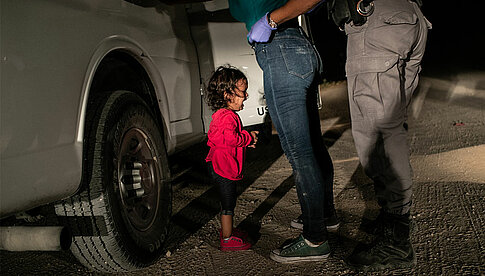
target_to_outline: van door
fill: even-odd
[[[246,38],[247,32],[244,24],[235,20],[230,14],[227,0],[218,0],[214,1],[209,1],[199,4],[191,4],[189,10],[189,16],[193,38],[197,48],[201,75],[201,93],[204,94],[204,89],[211,75],[218,66],[228,64],[236,67],[246,74],[248,81],[248,98],[244,105],[244,109],[238,112],[244,126],[248,126],[261,124],[269,120],[268,113],[264,96],[263,83],[263,75],[262,71],[257,63],[254,51],[248,43]],[[204,101],[202,114],[206,132],[207,132],[211,118],[212,112]]]

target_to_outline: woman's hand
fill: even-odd
[[[268,13],[267,13],[253,25],[250,31],[247,36],[249,43],[252,44],[256,42],[268,42],[270,38],[272,33],[277,28],[273,28],[269,25],[268,20]]]

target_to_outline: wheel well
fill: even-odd
[[[131,55],[125,52],[119,51],[115,51],[108,54],[99,65],[96,70],[90,89],[88,104],[92,103],[91,100],[96,99],[100,93],[107,93],[119,90],[125,90],[133,92],[139,95],[150,107],[154,111],[158,109],[157,101],[152,83],[146,71],[138,61]]]
[[[96,117],[102,108],[101,103],[115,91],[125,90],[135,93],[142,98],[149,107],[161,129],[162,135],[166,134],[161,113],[159,112],[158,102],[152,82],[145,69],[135,57],[127,52],[119,51],[114,51],[105,56],[97,68],[90,87],[85,119],[83,145],[83,170],[81,186],[78,192],[84,190],[91,176],[93,167],[92,160],[94,149],[93,143],[94,137],[92,136],[97,125]]]

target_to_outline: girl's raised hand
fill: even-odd
[[[253,139],[253,143],[247,147],[255,148],[256,146],[256,144],[258,140],[257,134],[258,136],[259,132],[260,131],[251,131],[250,133]]]

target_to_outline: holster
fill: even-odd
[[[366,17],[362,15],[357,11],[357,6],[360,0],[328,0],[327,3],[328,18],[334,21],[335,24],[341,29],[343,29],[345,24],[348,23],[353,22],[353,24],[359,26],[365,24],[366,20]],[[423,5],[422,0],[410,0],[417,3],[420,8]],[[363,0],[365,7],[374,0]]]
[[[327,8],[329,19],[332,19],[337,26],[342,29],[346,23],[350,23],[352,21],[355,25],[359,26],[365,24],[367,18],[361,15],[357,11],[357,6],[358,0],[328,0],[327,3]]]

